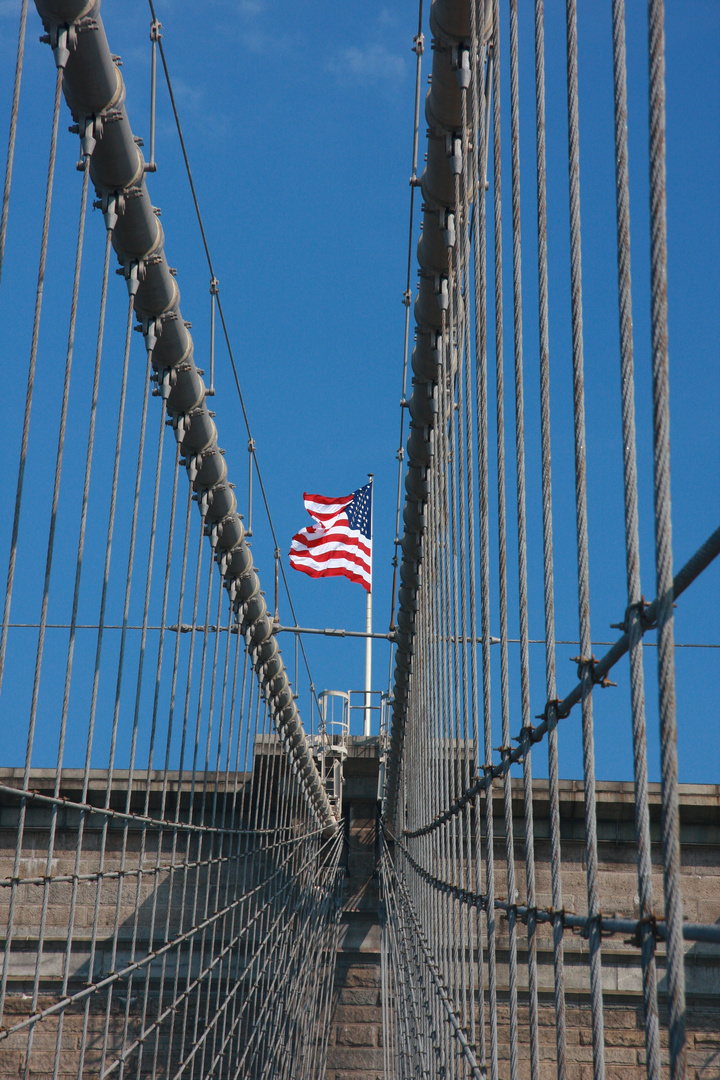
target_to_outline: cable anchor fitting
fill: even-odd
[[[116,191],[103,193],[102,197],[93,203],[94,207],[101,210],[103,214],[106,229],[109,233],[113,231],[117,223],[119,215],[124,211],[125,203],[123,194]]]
[[[445,243],[448,248],[455,248],[456,242],[455,213],[446,208],[442,207],[438,209],[438,223],[443,232],[443,236]]]
[[[39,39],[41,43],[50,45],[53,51],[56,67],[60,70],[64,70],[68,61],[71,49],[75,49],[77,45],[77,29],[75,24],[54,24],[49,33],[42,35]]]
[[[446,150],[446,156],[449,160],[451,170],[454,176],[462,175],[463,167],[462,140],[460,135],[456,132],[446,134],[445,138]]]
[[[143,269],[140,262],[133,260],[123,264],[116,272],[119,275],[124,277],[126,281],[129,296],[134,297],[137,293],[140,280],[144,275]]]
[[[451,67],[456,73],[459,85],[464,90],[469,88],[471,79],[470,58],[470,52],[468,46],[464,44],[452,45],[451,54]]]

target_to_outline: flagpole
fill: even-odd
[[[371,694],[372,672],[372,639],[368,636],[366,640],[365,663],[364,737],[369,737],[371,733]],[[371,486],[371,588],[366,594],[366,634],[372,634],[372,515],[373,511],[372,500],[372,487],[374,474],[368,474]]]

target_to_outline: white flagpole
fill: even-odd
[[[368,738],[371,734],[371,694],[372,672],[372,639],[368,636],[366,640],[365,665],[365,690],[364,713],[364,736]],[[366,632],[369,636],[372,632],[372,514],[373,510],[372,501],[372,486],[371,487],[371,589],[366,594]],[[373,482],[374,474],[368,474],[371,486]]]

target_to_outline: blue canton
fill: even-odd
[[[345,509],[351,529],[360,531],[367,539],[371,540],[371,512],[372,484],[368,484],[353,492],[353,501]]]

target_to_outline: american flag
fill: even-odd
[[[304,493],[304,505],[316,524],[302,530],[293,537],[290,554],[290,566],[313,577],[344,576],[364,586],[367,591],[371,592],[372,568],[371,507],[372,501],[372,484],[369,483],[347,496],[336,498]]]

